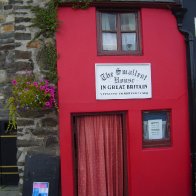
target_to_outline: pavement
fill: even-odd
[[[0,196],[17,196],[18,190],[18,186],[0,186]]]

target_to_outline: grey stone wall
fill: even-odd
[[[3,119],[7,119],[8,115],[9,114],[3,110],[6,97],[6,95],[10,93],[10,88],[9,79],[13,77],[13,73],[15,73],[13,63],[14,65],[14,51],[15,47],[14,32],[14,27],[15,19],[14,15],[13,6],[8,0],[0,0],[0,90],[0,118]]]
[[[11,90],[11,80],[15,78],[18,75],[29,73],[33,73],[38,80],[44,78],[44,76],[41,72],[39,62],[37,62],[37,55],[41,49],[42,45],[47,39],[43,38],[43,42],[37,40],[30,42],[38,30],[37,28],[30,27],[31,21],[34,16],[30,9],[30,6],[44,5],[48,0],[37,1],[39,0],[0,0],[0,89],[0,120],[4,119],[8,119],[8,112],[3,109],[7,98],[10,94]],[[17,155],[17,163],[20,177],[19,184],[20,191],[19,195],[23,195],[21,193],[23,183],[24,163],[26,154],[30,151],[35,151],[47,153],[55,155],[59,155],[58,132],[58,114],[54,109],[45,111],[23,112],[17,122],[17,146],[18,150]]]

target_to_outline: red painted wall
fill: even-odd
[[[185,45],[183,37],[177,29],[176,20],[170,11],[158,9],[141,9],[141,22],[143,55],[139,56],[97,56],[96,33],[96,12],[95,8],[90,8],[86,10],[74,10],[71,8],[60,8],[58,12],[60,22],[60,26],[57,36],[57,48],[59,56],[58,64],[59,84],[60,129],[60,133],[62,192],[63,196],[74,196],[73,170],[72,149],[71,120],[71,112],[97,112],[127,110],[127,128],[128,174],[129,196],[187,196],[191,195],[189,134],[187,89]],[[95,63],[151,63],[152,85],[152,99],[128,100],[96,100],[95,93]],[[150,110],[153,109],[172,109],[171,123],[172,147],[156,148],[142,149],[142,110]]]

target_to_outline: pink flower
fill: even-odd
[[[53,96],[54,98],[55,92],[53,89],[50,89],[49,92],[52,98]]]
[[[49,83],[49,81],[47,80],[45,80],[45,85],[48,85]]]
[[[32,84],[30,82],[26,82],[27,86],[28,85]]]
[[[12,80],[12,85],[16,85],[17,83],[17,81],[16,80]]]
[[[49,90],[51,89],[47,88],[45,89],[45,93],[47,93],[51,91]]]
[[[55,95],[51,93],[50,92],[50,97],[54,99]]]
[[[45,102],[45,106],[47,107],[51,107],[51,103],[49,102]]]
[[[54,89],[52,88],[51,88],[48,90],[52,93],[54,93]]]
[[[45,90],[45,86],[40,86],[40,90]]]
[[[52,90],[55,90],[55,86],[50,86],[51,91]]]
[[[38,83],[37,82],[33,82],[33,85],[37,87],[38,87]]]
[[[50,97],[50,100],[49,100],[52,104],[54,101],[54,97]]]

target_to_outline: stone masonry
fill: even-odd
[[[40,70],[40,66],[36,58],[42,46],[42,41],[37,40],[30,42],[38,30],[34,27],[30,27],[33,15],[29,6],[43,6],[48,0],[0,0],[0,90],[0,120],[8,119],[8,111],[5,111],[4,107],[7,98],[10,94],[11,80],[15,78],[18,75],[29,73],[33,73],[37,79],[43,79],[44,77]],[[25,157],[29,151],[36,151],[55,155],[59,155],[58,132],[58,114],[54,109],[45,111],[23,112],[17,123],[17,146],[18,150],[17,155],[17,163],[20,177],[19,184],[20,193],[17,195],[22,195],[23,178]],[[43,42],[48,41],[46,38]]]

